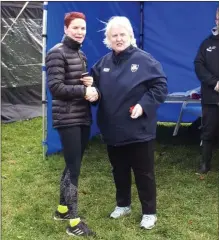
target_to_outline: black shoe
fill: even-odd
[[[95,236],[96,234],[88,228],[88,226],[82,221],[80,221],[77,225],[73,227],[69,226],[67,227],[66,232],[68,235],[73,236],[84,236],[82,237],[87,236],[85,237],[90,236]]]
[[[198,174],[206,174],[210,171],[210,167],[209,164],[204,163],[202,164],[201,164],[197,173]]]
[[[54,220],[62,220],[60,221],[65,220],[69,220],[70,218],[68,210],[66,213],[60,213],[60,212],[56,210],[54,216]]]

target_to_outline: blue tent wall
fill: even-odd
[[[170,93],[175,92],[182,92],[201,86],[195,74],[193,62],[199,46],[204,39],[211,34],[211,29],[215,24],[215,15],[218,4],[217,2],[145,2],[144,7],[144,50],[149,52],[162,63],[165,72],[168,78],[168,89]],[[176,122],[178,117],[181,106],[180,104],[163,104],[158,111],[158,117],[159,121]],[[185,114],[183,118],[183,122],[190,122],[194,120],[195,116]]]
[[[194,73],[193,61],[201,41],[210,34],[211,29],[214,25],[215,14],[217,6],[217,2],[144,2],[144,50],[148,51],[161,62],[168,77],[169,92],[180,91],[185,91],[200,85]],[[87,36],[82,48],[88,57],[88,66],[90,67],[102,56],[108,52],[102,42],[103,38],[103,32],[97,32],[105,26],[98,20],[107,21],[111,16],[118,15],[127,16],[133,25],[135,36],[139,43],[140,17],[140,2],[48,2],[47,32],[48,36],[47,45],[47,49],[49,49],[61,40],[63,35],[63,18],[65,13],[71,11],[81,11],[85,13],[87,17]],[[48,102],[47,121],[47,137],[46,142],[48,149],[46,154],[51,154],[61,150],[61,145],[57,131],[52,128],[51,103],[51,94],[47,91]],[[158,111],[158,120],[163,121],[176,121],[180,109],[180,105],[163,104]],[[98,131],[95,120],[96,114],[96,109],[92,108],[93,116],[92,135],[95,135]],[[189,115],[185,115],[183,122],[193,121],[195,119]]]
[[[47,33],[48,37],[47,42],[47,51],[57,43],[60,42],[63,36],[64,23],[63,19],[66,12],[75,11],[80,11],[86,14],[87,22],[87,35],[85,40],[83,44],[82,50],[86,53],[88,60],[88,69],[101,57],[109,51],[102,42],[104,37],[104,32],[99,30],[101,30],[104,28],[104,24],[99,21],[99,20],[107,22],[109,18],[116,15],[127,16],[133,24],[134,32],[138,43],[139,42],[140,10],[140,6],[139,2],[48,2]],[[62,149],[59,137],[57,131],[52,128],[51,100],[51,96],[47,88],[47,98],[48,102],[47,109],[47,137],[46,141],[47,147],[47,155],[60,151]],[[92,107],[93,118],[93,122],[91,130],[91,136],[96,135],[99,131],[95,121],[96,117],[96,108]]]

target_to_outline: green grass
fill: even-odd
[[[219,151],[215,152],[211,172],[202,179],[194,174],[200,157],[198,134],[194,139],[194,133],[188,135],[188,128],[184,126],[180,130],[178,137],[172,137],[173,125],[167,124],[158,126],[158,134],[156,148],[156,167],[158,224],[152,231],[145,231],[139,228],[140,217],[140,206],[134,181],[132,187],[132,212],[130,216],[117,220],[112,220],[107,217],[115,205],[115,190],[110,167],[104,146],[98,138],[92,139],[84,156],[79,185],[79,213],[85,217],[88,224],[98,234],[95,239],[112,240],[138,240],[142,239],[157,240],[218,240],[218,176],[217,171],[218,167]],[[9,240],[23,239],[28,240],[66,240],[71,239],[65,232],[66,222],[54,222],[52,216],[59,199],[59,182],[64,163],[62,155],[58,154],[51,156],[44,160],[42,156],[41,135],[42,135],[41,118],[32,120],[2,125],[2,240]]]

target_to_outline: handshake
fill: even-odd
[[[88,86],[90,87],[86,87],[85,94],[85,99],[89,101],[89,102],[93,102],[97,100],[98,98],[98,93],[95,87],[94,87]]]
[[[93,77],[89,76],[89,74],[88,73],[84,73],[83,75],[82,73],[82,78],[80,79],[83,83],[86,88],[85,89],[85,99],[91,102],[93,102],[97,100],[98,98],[98,93],[95,87],[91,87],[93,83]]]
[[[214,89],[216,91],[219,93],[219,81],[217,81],[217,83]]]

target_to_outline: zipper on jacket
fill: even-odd
[[[85,72],[86,72],[86,66],[85,62],[81,56],[82,55],[78,52],[80,51],[77,52],[82,64],[82,73]]]

